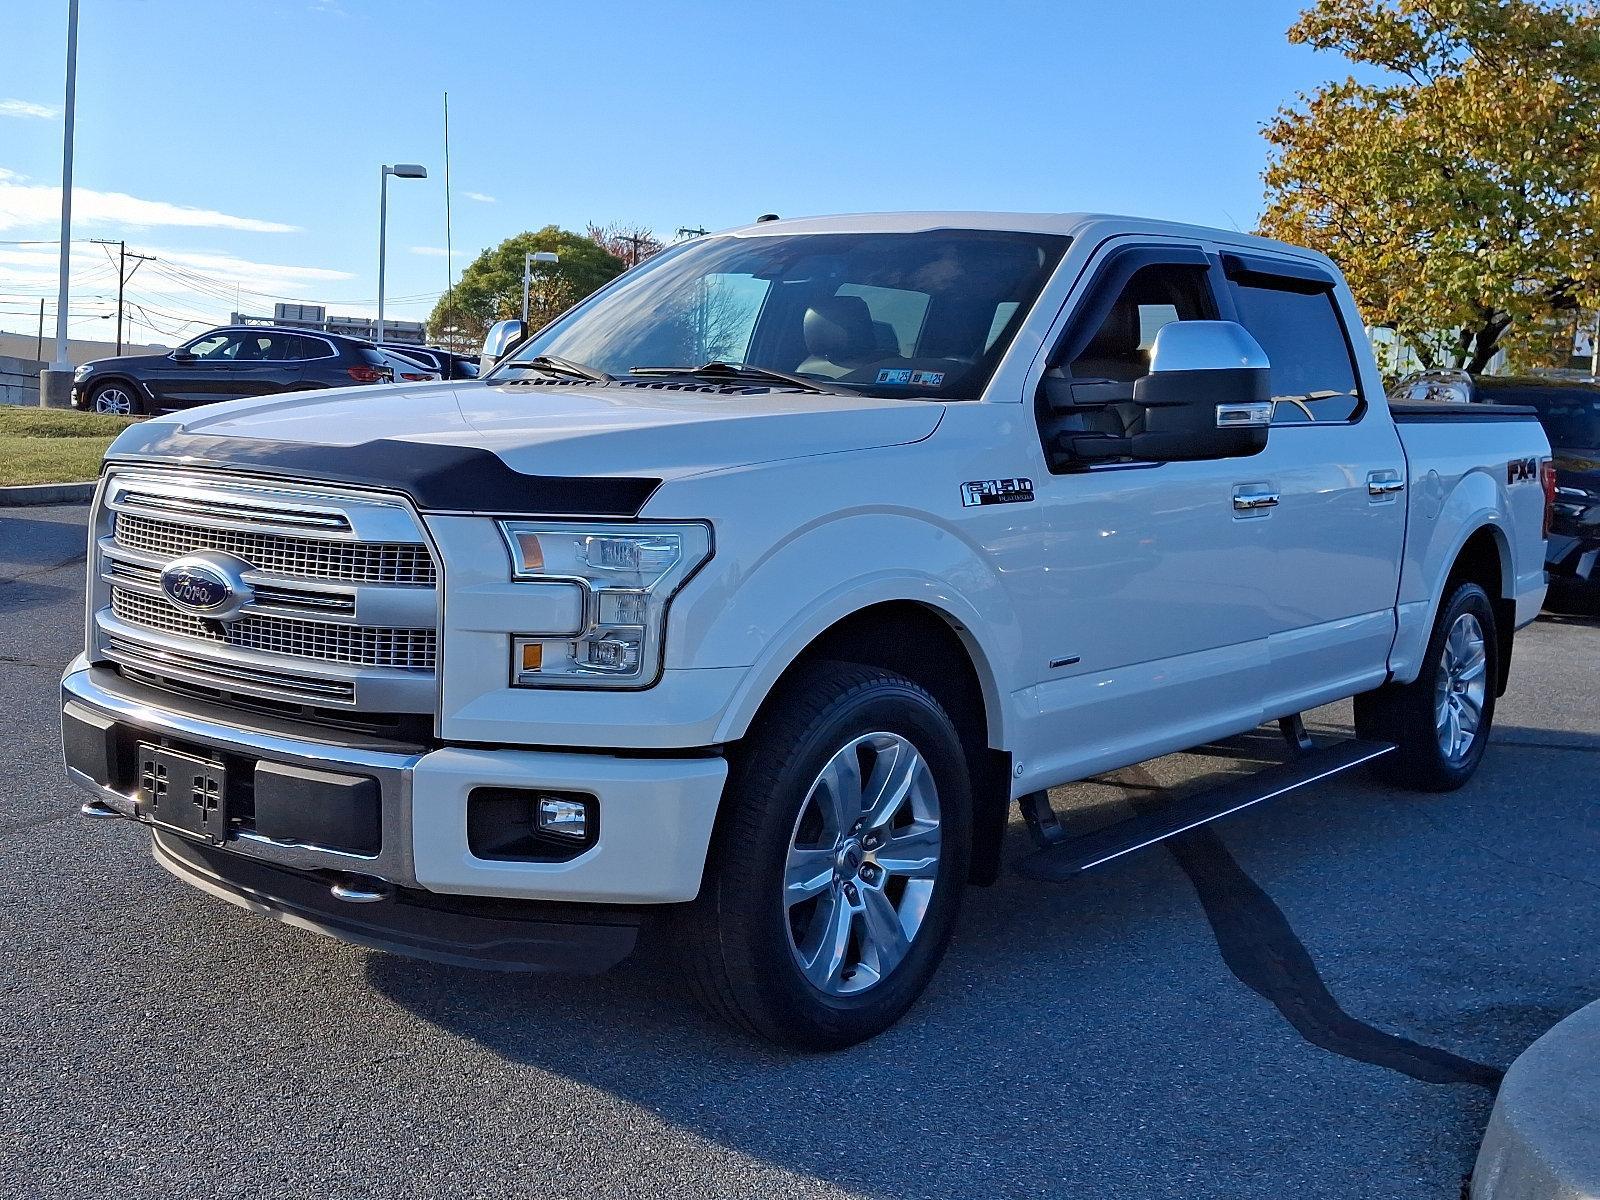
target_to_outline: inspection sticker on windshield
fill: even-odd
[[[961,486],[962,505],[966,507],[1023,502],[1031,502],[1034,498],[1033,481],[1026,478],[1008,478],[965,482]]]
[[[941,387],[946,373],[905,368],[893,369],[886,369],[879,370],[876,380],[877,384],[887,384],[905,386],[923,386],[936,388]]]

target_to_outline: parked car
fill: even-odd
[[[965,885],[996,878],[1008,815],[1019,806],[1038,847],[1016,869],[1058,881],[1241,809],[1370,763],[1394,786],[1447,791],[1471,779],[1485,751],[1515,640],[1543,603],[1550,447],[1530,408],[1388,402],[1348,287],[1327,257],[1235,232],[1108,216],[914,213],[763,222],[645,261],[533,336],[514,321],[491,330],[485,380],[415,389],[401,407],[387,388],[236,404],[132,425],[113,443],[89,527],[87,642],[62,679],[66,769],[87,792],[86,815],[143,822],[164,868],[217,898],[364,945],[457,965],[596,971],[661,936],[708,1007],[740,1028],[791,1047],[840,1048],[885,1030],[923,993],[953,932]],[[1069,838],[1046,789],[1258,727],[1280,722],[1284,762],[1088,835]],[[1314,742],[1298,714],[1354,695],[1355,739]]]
[[[380,345],[377,349],[392,373],[392,381],[406,383],[436,381],[441,378],[439,371],[413,353],[404,352]]]
[[[169,353],[99,359],[84,364],[75,370],[72,403],[82,409],[124,415],[167,412],[225,400],[283,392],[384,382],[390,367],[374,345],[337,335],[263,326],[236,326],[212,329]]]
[[[440,373],[440,378],[465,379],[477,378],[479,357],[466,355],[436,347],[415,346],[403,343],[380,343],[381,348],[400,352],[429,364]]]
[[[1474,377],[1459,371],[1433,371],[1410,376],[1394,389],[1397,396],[1412,397],[1423,391],[1460,403],[1497,403],[1529,406],[1535,411],[1554,452],[1555,494],[1546,553],[1549,588],[1547,606],[1551,611],[1600,614],[1600,380],[1563,380],[1535,377]]]

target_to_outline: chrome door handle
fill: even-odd
[[[1406,486],[1405,480],[1397,475],[1382,475],[1376,473],[1369,475],[1367,484],[1369,495],[1376,497],[1398,493],[1404,490]]]
[[[1259,491],[1261,492],[1236,492],[1233,497],[1233,507],[1240,511],[1250,511],[1270,508],[1279,505],[1281,494],[1277,492]]]

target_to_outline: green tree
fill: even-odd
[[[1317,0],[1289,31],[1289,41],[1339,53],[1363,72],[1327,84],[1280,111],[1263,131],[1271,145],[1262,233],[1323,250],[1342,267],[1369,322],[1392,328],[1426,365],[1482,370],[1504,344],[1533,344],[1558,322],[1569,331],[1574,308],[1596,303],[1599,249],[1595,187],[1600,170],[1600,13],[1594,0]]]
[[[558,265],[533,263],[530,292],[529,322],[537,329],[624,271],[624,263],[588,237],[549,225],[538,231],[521,233],[480,254],[462,273],[455,285],[440,298],[427,323],[433,336],[469,344],[478,344],[495,321],[521,314],[525,253],[549,251],[560,255]]]

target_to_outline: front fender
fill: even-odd
[[[950,529],[932,524],[918,513],[856,512],[823,519],[792,532],[745,568],[735,565],[682,614],[695,631],[695,666],[741,665],[748,668],[723,716],[716,740],[730,741],[742,736],[773,685],[808,646],[837,622],[872,605],[906,600],[923,605],[947,619],[968,650],[984,693],[991,745],[1003,745],[1006,719],[1004,700],[1010,689],[999,664],[1018,661],[1020,623],[997,577],[979,552]],[[831,581],[814,592],[813,581]]]

